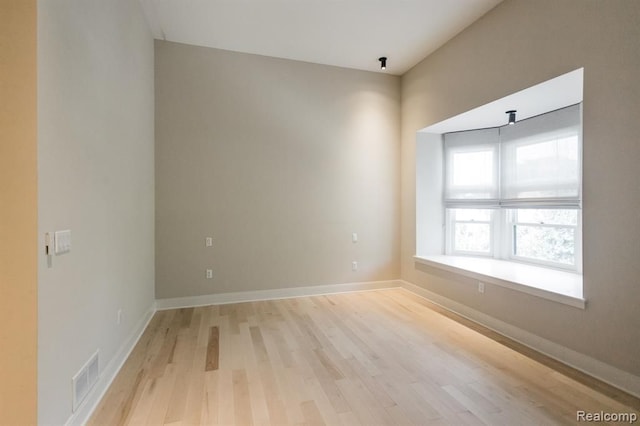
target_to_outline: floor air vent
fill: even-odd
[[[72,379],[73,405],[72,409],[75,412],[97,381],[99,377],[99,351],[96,351],[80,370]]]

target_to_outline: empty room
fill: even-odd
[[[640,195],[640,3],[636,0],[238,0],[0,0],[0,175],[0,425],[324,424],[517,425],[639,422],[640,410]]]

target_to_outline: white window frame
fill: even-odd
[[[480,221],[475,223],[488,223],[491,229],[490,248],[489,253],[456,249],[455,244],[455,224],[467,221],[456,221],[452,210],[462,207],[444,207],[445,221],[445,254],[456,256],[486,257],[542,266],[544,267],[580,273],[582,272],[582,210],[577,208],[577,225],[556,225],[546,224],[542,225],[564,228],[575,228],[575,234],[574,245],[575,261],[573,265],[520,256],[516,255],[514,244],[514,228],[516,223],[513,219],[515,209],[509,208],[492,209],[492,219],[488,221]],[[478,206],[474,209],[486,209],[482,206]],[[556,210],[565,210],[561,207]],[[532,223],[533,226],[541,224]]]
[[[445,211],[447,235],[445,239],[446,248],[445,249],[445,253],[451,255],[461,255],[487,257],[496,257],[496,246],[495,242],[499,236],[498,230],[499,226],[499,211],[491,208],[491,217],[489,221],[461,221],[454,218],[454,212],[451,211],[456,209],[454,208],[446,208]],[[490,227],[490,231],[489,252],[481,252],[457,249],[455,246],[455,223],[477,223],[488,224]],[[480,206],[476,208],[482,210],[485,209]]]
[[[575,209],[577,212],[577,221],[576,225],[541,224],[521,222],[515,222],[514,217],[517,209],[510,209],[504,211],[506,222],[503,243],[505,251],[509,260],[523,263],[539,265],[545,267],[581,273],[582,269],[582,213],[581,209]],[[531,258],[523,256],[518,256],[515,252],[515,227],[518,223],[533,226],[538,226],[564,228],[573,228],[575,237],[574,240],[574,264],[572,265],[555,262],[546,261],[541,259]],[[560,211],[566,209],[556,209]]]

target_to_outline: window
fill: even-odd
[[[444,169],[445,241],[447,254],[483,256],[537,264],[576,271],[580,271],[581,255],[581,112],[579,104],[518,122],[513,126],[449,133],[444,134]]]
[[[511,254],[513,259],[552,265],[565,265],[572,268],[577,266],[577,260],[576,246],[578,246],[578,228],[579,217],[578,210],[560,209],[518,209],[510,211],[509,236],[511,246]]]
[[[493,222],[494,212],[490,209],[448,209],[450,228],[450,252],[458,254],[470,254],[490,256],[493,255]]]

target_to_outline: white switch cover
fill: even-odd
[[[358,241],[358,234],[356,233],[352,233],[352,241],[353,243],[357,243]]]
[[[213,273],[212,269],[206,269],[206,278],[208,279],[212,279],[213,277]]]
[[[56,255],[65,253],[70,252],[71,248],[71,230],[64,230],[62,231],[56,231],[54,234],[54,250]]]
[[[205,240],[205,246],[208,247],[212,247],[213,243],[213,238],[211,237],[206,237]]]

